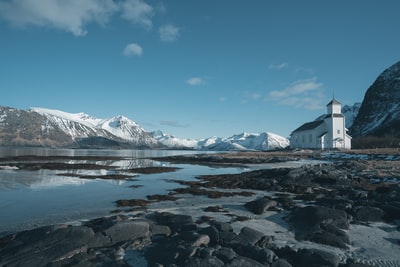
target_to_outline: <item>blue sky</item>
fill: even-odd
[[[57,109],[72,113],[84,112],[99,118],[107,118],[121,114],[130,118],[149,131],[160,130],[182,138],[198,138],[214,136],[226,137],[243,132],[272,132],[286,137],[301,124],[314,119],[326,111],[326,106],[333,94],[343,105],[361,102],[367,89],[383,70],[400,60],[400,15],[400,1],[396,0],[281,1],[257,0],[248,1],[208,0],[152,1],[134,0],[0,0],[0,105],[24,109],[39,107]]]

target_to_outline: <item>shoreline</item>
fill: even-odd
[[[109,230],[106,225],[113,227],[127,227],[128,222],[135,222],[135,227],[170,227],[169,233],[148,230],[147,236],[132,237],[122,242],[97,244],[80,250],[67,257],[53,259],[52,263],[77,261],[78,256],[83,258],[80,262],[117,262],[127,267],[136,262],[152,262],[148,255],[154,247],[162,248],[160,238],[172,241],[177,236],[187,235],[186,230],[174,230],[173,226],[165,222],[161,223],[153,218],[165,213],[165,217],[177,218],[183,215],[189,222],[192,235],[212,238],[212,234],[202,232],[216,224],[229,226],[234,240],[241,239],[240,243],[221,241],[212,245],[210,240],[195,247],[196,253],[185,258],[183,263],[201,262],[206,259],[225,263],[236,261],[252,261],[264,263],[255,251],[268,249],[275,255],[268,264],[287,263],[278,266],[296,266],[296,261],[302,258],[303,253],[316,253],[312,258],[317,258],[326,253],[333,258],[327,266],[352,266],[352,261],[369,266],[400,266],[400,256],[396,252],[400,247],[400,207],[395,206],[400,199],[399,180],[400,182],[399,157],[396,153],[391,154],[390,160],[381,153],[369,153],[367,160],[355,153],[350,153],[337,157],[337,152],[335,157],[328,158],[330,164],[322,163],[294,168],[263,169],[253,170],[237,174],[208,175],[199,177],[194,181],[180,181],[181,187],[171,191],[166,195],[150,196],[142,206],[136,202],[122,207],[114,213],[104,217],[82,220],[69,223],[43,227],[54,229],[86,229],[89,222],[101,221],[103,234]],[[203,164],[256,164],[315,158],[319,160],[328,160],[313,151],[310,153],[284,153],[252,152],[166,157],[163,161],[178,163]],[[0,243],[5,247],[1,250],[0,262],[12,263],[14,258],[7,253],[7,248],[24,236],[34,233],[42,227],[0,238]],[[251,229],[260,234],[259,238],[272,237],[273,241],[266,245],[252,244],[251,252],[243,252],[244,229]],[[301,217],[294,216],[299,212],[311,212],[310,214],[330,213],[314,223],[316,228],[304,228]],[[104,255],[104,259],[90,254],[105,246],[113,253]],[[219,255],[221,246],[234,252],[230,261]],[[199,256],[206,248],[214,250],[208,258]],[[124,255],[117,259],[115,255],[122,249]],[[371,179],[378,179],[380,183],[374,183]],[[219,235],[227,235],[223,231],[219,231]],[[390,175],[391,181],[383,180]],[[319,210],[308,210],[310,206]],[[188,249],[194,247],[185,243]],[[341,224],[331,223],[342,220]],[[95,227],[90,226],[95,235]],[[141,245],[132,246],[135,242]],[[38,240],[29,240],[33,243]]]

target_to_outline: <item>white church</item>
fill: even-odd
[[[351,136],[348,135],[345,126],[345,118],[341,111],[341,103],[334,98],[327,104],[327,114],[321,119],[303,124],[291,133],[290,142],[290,148],[294,149],[297,148],[324,149],[351,149]]]

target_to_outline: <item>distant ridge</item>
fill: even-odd
[[[149,149],[183,149],[223,151],[236,150],[271,150],[282,149],[288,146],[289,140],[276,134],[265,132],[256,134],[250,133],[243,133],[226,138],[222,137],[211,137],[197,140],[191,139],[181,139],[158,131],[151,133],[145,131],[142,127],[132,120],[122,115],[117,116],[107,119],[101,119],[93,117],[85,113],[69,113],[58,110],[35,107],[26,111],[13,108],[0,106],[0,146],[28,146],[78,148],[110,148]]]

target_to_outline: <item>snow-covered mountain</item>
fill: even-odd
[[[342,113],[345,117],[345,127],[349,129],[353,124],[355,119],[357,116],[359,112],[361,104],[361,103],[356,102],[353,106],[346,105],[342,107]]]
[[[74,114],[56,110],[40,108],[31,108],[30,111],[38,113],[46,117],[50,124],[55,125],[61,129],[75,141],[91,137],[100,137],[121,143],[125,143],[135,147],[151,148],[158,146],[158,142],[140,126],[133,121],[121,115],[108,119],[102,119],[96,118],[84,113],[78,113]]]
[[[135,122],[124,116],[118,116],[108,119],[99,119],[84,113],[69,113],[58,110],[42,108],[32,108],[26,111],[7,107],[0,107],[0,146],[33,146],[58,147],[103,148],[161,148],[223,151],[234,150],[272,150],[286,148],[289,144],[288,139],[275,134],[265,132],[257,134],[243,133],[226,138],[222,137],[211,137],[197,140],[191,139],[182,139],[157,131],[150,134]]]
[[[0,107],[0,145],[15,146],[15,145],[34,146],[67,147],[93,147],[97,148],[112,147],[143,148],[153,148],[160,147],[160,144],[147,132],[133,121],[123,116],[118,116],[108,119],[100,119],[92,117],[84,113],[78,113],[74,114],[52,109],[38,108],[32,108],[27,111],[4,107]]]
[[[211,137],[203,139],[180,139],[171,135],[165,134],[159,131],[151,133],[158,141],[167,146],[173,148],[220,151],[239,150],[260,150],[264,151],[269,150],[283,149],[289,146],[289,140],[281,136],[271,133],[265,132],[256,134],[254,133],[243,133],[226,138],[220,137]]]

